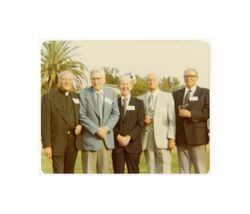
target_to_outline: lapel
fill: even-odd
[[[87,98],[88,100],[89,98],[91,105],[92,103],[93,109],[99,118],[100,118],[100,116],[96,101],[96,95],[93,87],[92,85],[89,89],[89,92]]]
[[[185,88],[184,88],[182,89],[181,89],[179,94],[178,95],[178,101],[177,105],[182,105],[183,104],[184,94],[185,92]]]
[[[155,103],[154,109],[155,113],[160,109],[161,105],[161,95],[162,95],[160,90],[158,89],[159,90],[158,93],[157,98],[156,96],[155,100],[156,98]]]
[[[79,110],[80,104],[77,104],[72,100],[73,102],[74,111],[75,115],[75,124],[78,124],[79,114]],[[72,95],[72,99],[73,99],[78,99],[79,101],[79,96],[78,98],[77,94],[73,93],[71,93]]]
[[[104,95],[103,100],[103,121],[106,121],[106,118],[104,117],[109,117],[110,115],[110,108],[112,108],[113,103],[112,97],[111,99],[108,95],[110,94],[109,89],[108,89],[105,87],[103,87],[103,91]],[[104,100],[109,99],[112,103],[108,103],[108,102]]]
[[[61,89],[57,89],[53,94],[53,99],[54,105],[57,110],[61,116],[65,121],[67,124],[68,122],[68,121],[64,113],[65,112],[64,110],[65,106],[63,105],[64,101],[63,99],[65,99],[64,95],[62,95],[62,94],[59,90]]]

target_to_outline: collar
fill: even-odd
[[[131,98],[131,94],[130,93],[127,97],[121,96],[122,104],[123,102],[123,101],[126,97],[127,99],[127,105],[129,103]]]
[[[159,92],[159,88],[158,88],[153,92],[148,91],[147,93],[147,97],[149,97],[152,93],[153,97],[156,97],[157,96]]]
[[[61,88],[59,88],[59,90],[63,95],[68,96],[70,93],[70,91],[66,91]]]
[[[186,86],[185,89],[185,93],[183,94],[187,94],[189,90],[191,90],[191,93],[189,94],[193,95],[197,88],[197,85],[194,85],[191,89],[187,88]]]
[[[103,95],[104,94],[103,87],[101,90],[97,91],[94,89],[95,94],[99,94]]]

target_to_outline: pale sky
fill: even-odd
[[[198,72],[199,76],[198,85],[202,87],[210,88],[210,66],[209,47],[206,42],[198,41],[138,41],[90,41],[85,40],[83,41],[73,41],[69,44],[80,47],[75,51],[78,55],[76,56],[78,60],[85,64],[89,70],[96,67],[100,68],[105,66],[118,68],[121,74],[124,73],[131,72],[144,78],[149,72],[155,72],[161,77],[177,77],[183,84],[183,72],[186,68],[191,67],[195,68]]]

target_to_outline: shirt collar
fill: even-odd
[[[126,97],[127,99],[127,104],[128,104],[131,98],[131,94],[130,94]],[[121,96],[122,103],[123,103],[123,99],[125,99],[125,97],[123,96]]]
[[[158,87],[153,93],[149,91],[147,93],[147,97],[149,97],[152,93],[153,97],[154,97],[158,95],[159,91]]]
[[[103,95],[104,94],[103,89],[104,88],[100,89],[99,91],[94,90],[97,95],[97,93]]]
[[[61,88],[59,88],[59,91],[66,96],[68,96],[70,93],[70,91],[66,91]]]
[[[186,86],[185,89],[185,94],[187,94],[189,90],[191,90],[191,93],[189,94],[193,95],[197,88],[197,85],[194,85],[191,89],[187,88]]]

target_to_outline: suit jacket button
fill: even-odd
[[[71,131],[68,131],[67,133],[68,135],[71,134]]]

